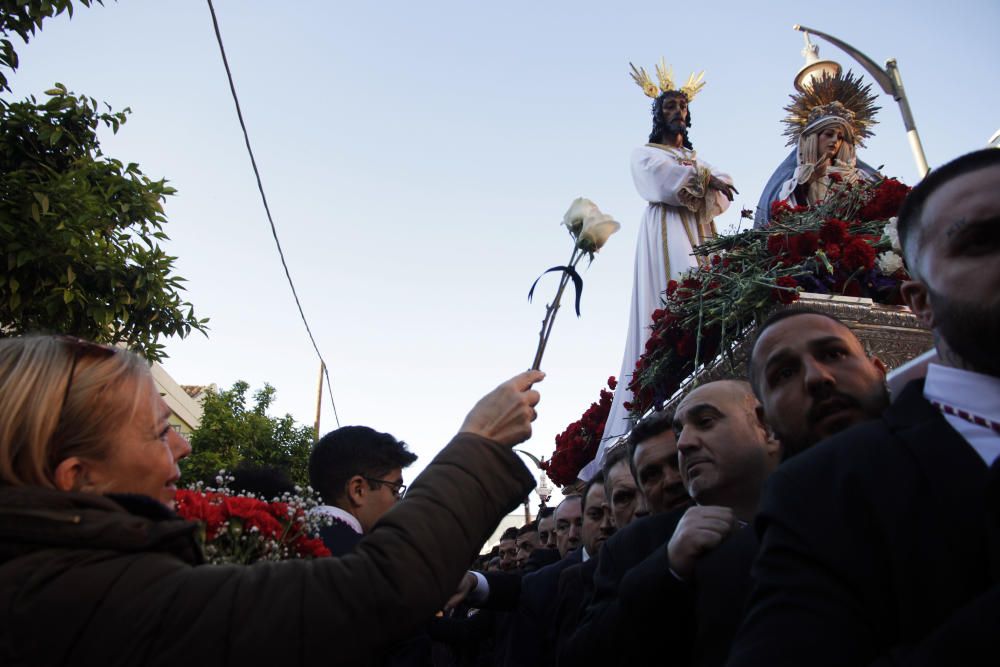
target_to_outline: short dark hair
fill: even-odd
[[[576,501],[580,502],[582,507],[583,500],[583,496],[577,493],[571,493],[573,494],[566,495],[560,503],[555,507],[557,508],[563,504],[569,501]]]
[[[281,497],[284,493],[295,494],[295,487],[286,470],[273,466],[268,466],[250,463],[243,461],[231,471],[233,479],[229,486],[233,492],[245,494],[252,494],[269,501]]]
[[[857,338],[853,331],[840,319],[828,313],[812,308],[801,306],[794,306],[775,311],[758,327],[750,348],[750,354],[747,365],[748,380],[754,393],[758,400],[763,400],[762,393],[759,386],[755,367],[753,354],[761,337],[768,328],[781,321],[800,315],[816,315],[824,317],[837,323],[849,331],[851,335]]]
[[[608,449],[603,463],[601,473],[604,478],[605,488],[606,493],[610,500],[611,490],[609,487],[610,473],[615,466],[624,461],[633,475],[632,466],[630,462],[631,456],[629,448],[626,444],[621,444]]]
[[[510,527],[505,529],[500,538],[500,541],[512,540],[516,540],[520,530],[516,527]]]
[[[910,191],[904,200],[897,218],[897,228],[908,270],[915,278],[916,257],[920,243],[923,224],[921,219],[924,206],[929,197],[938,189],[958,176],[974,171],[1000,165],[1000,150],[993,148],[986,148],[963,155],[932,171]],[[913,248],[912,252],[908,252],[908,248]]]
[[[628,460],[630,469],[634,478],[638,481],[638,473],[635,466],[634,457],[635,451],[638,445],[651,438],[671,430],[674,414],[673,408],[656,411],[640,421],[631,431],[626,442]]]
[[[537,521],[532,521],[518,528],[516,536],[519,537],[531,532],[537,532],[538,530]]]
[[[583,489],[582,494],[582,512],[586,512],[587,507],[586,500],[591,488],[596,484],[600,484],[603,488],[605,477],[603,471],[599,471],[589,480],[588,480]]]
[[[541,521],[540,520],[554,515],[555,511],[554,507],[545,506],[539,509],[537,520]]]
[[[310,483],[326,504],[333,504],[344,496],[347,481],[356,475],[377,478],[397,468],[406,468],[416,460],[417,456],[408,450],[406,443],[395,439],[392,435],[378,432],[366,426],[346,426],[326,434],[314,447],[310,455],[309,468]],[[373,489],[375,483],[369,482]]]
[[[607,451],[602,467],[602,472],[606,479],[612,468],[623,461],[627,461],[629,455],[628,446],[624,444],[613,447]]]

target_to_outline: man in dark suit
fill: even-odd
[[[617,598],[609,604],[610,611],[587,626],[588,631],[601,635],[592,645],[602,652],[598,655],[566,655],[568,665],[579,659],[585,664],[604,664],[611,658],[641,664],[668,658],[671,665],[691,665],[700,591],[696,582],[696,567],[711,553],[729,545],[754,514],[764,480],[780,461],[780,444],[770,435],[755,397],[746,381],[716,381],[694,389],[679,405],[672,424],[678,436],[679,467],[687,489],[698,505],[681,512],[675,511],[647,557],[622,573]],[[752,544],[722,559],[722,571],[743,560],[747,577],[754,551]],[[704,607],[730,606],[738,619],[742,604],[729,594],[714,599]],[[610,549],[601,553],[602,565]]]
[[[347,426],[328,433],[316,444],[311,452],[309,466],[310,484],[325,503],[312,511],[332,519],[330,525],[321,528],[321,537],[333,556],[343,556],[351,551],[364,534],[368,533],[380,517],[395,505],[405,491],[402,470],[414,462],[417,456],[408,450],[406,444],[385,433],[380,433],[363,426]]]
[[[507,572],[486,573],[473,571],[466,573],[456,592],[446,604],[446,610],[469,608],[477,609],[476,618],[470,623],[464,618],[449,618],[436,620],[433,635],[441,640],[458,643],[480,642],[486,647],[490,663],[503,666],[506,662],[506,655],[513,642],[512,636],[517,618],[515,613],[522,602],[523,585],[528,575],[538,573],[569,558],[565,566],[579,561],[575,551],[580,544],[582,520],[581,496],[577,495],[566,496],[553,513],[557,536],[556,549],[540,548],[533,550],[523,568]]]
[[[583,497],[579,495],[568,496],[557,506],[555,514],[556,520],[557,548],[563,556],[561,560],[524,576],[521,583],[521,594],[506,642],[505,664],[509,667],[528,667],[541,664],[550,647],[545,645],[560,574],[566,568],[581,562],[584,556],[582,541],[583,509],[582,505]]]
[[[912,280],[901,289],[909,306],[934,332],[939,362],[929,366],[926,379],[910,382],[881,418],[844,431],[782,466],[772,478],[756,526],[761,542],[751,606],[728,663],[734,667],[765,665],[996,665],[998,659],[995,638],[1000,628],[1000,392],[1000,242],[1000,151],[986,150],[964,156],[933,172],[909,194],[899,216],[899,234]],[[780,384],[802,372],[764,354],[752,366],[763,387],[775,386],[774,407],[781,402]],[[853,406],[828,404],[823,416],[828,423]]]
[[[627,574],[621,585],[622,606],[626,611],[649,610],[633,616],[625,628],[633,630],[651,622],[664,629],[659,636],[671,646],[671,664],[716,667],[724,664],[743,615],[750,587],[750,568],[759,547],[754,532],[746,527],[757,506],[763,478],[744,466],[742,491],[732,488],[713,489],[718,479],[699,473],[702,443],[710,443],[709,451],[733,439],[722,435],[715,425],[720,409],[729,410],[723,396],[708,396],[712,383],[692,391],[682,402],[674,421],[679,436],[681,470],[690,491],[700,505],[713,504],[734,508],[737,521],[735,528],[717,508],[692,507],[670,541]],[[802,308],[778,312],[762,325],[751,359],[753,369],[761,356],[772,356],[781,363],[774,367],[781,379],[775,386],[754,387],[759,399],[773,407],[776,390],[791,404],[772,412],[774,418],[766,420],[762,405],[751,413],[758,424],[766,421],[773,433],[784,433],[792,445],[788,453],[781,442],[783,459],[816,443],[828,429],[842,429],[859,422],[876,418],[887,402],[884,385],[884,365],[877,359],[868,357],[861,343],[845,325],[829,316]],[[775,463],[772,443],[769,466]],[[778,346],[769,345],[768,341],[779,340]]]
[[[593,595],[579,626],[562,648],[561,661],[571,665],[612,664],[621,656],[621,644],[617,638],[622,626],[618,596],[618,587],[626,571],[638,564],[669,539],[690,500],[680,478],[676,442],[672,427],[673,412],[660,412],[646,418],[631,431],[627,444],[631,468],[651,514],[622,528],[604,544],[593,579]]]
[[[638,486],[632,471],[633,467],[630,460],[628,447],[620,445],[612,448],[606,452],[602,470],[607,501],[612,522],[617,530],[623,529],[635,519],[649,515],[645,497]]]
[[[539,509],[537,519],[539,538],[539,547],[547,549],[556,549],[554,507],[548,507],[544,506]]]
[[[562,647],[575,630],[593,592],[593,575],[596,568],[601,547],[616,530],[607,500],[604,474],[603,470],[588,481],[583,491],[583,522],[582,526],[583,548],[583,562],[568,567],[560,574],[555,598],[550,619],[546,619],[550,626],[545,642],[545,654],[539,664],[552,665],[554,655],[558,656]]]

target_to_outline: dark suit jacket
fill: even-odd
[[[486,601],[481,604],[479,608],[497,611],[516,611],[520,598],[522,581],[525,575],[539,570],[560,560],[559,553],[556,549],[536,549],[529,557],[522,571],[496,572],[489,572],[481,573],[486,580],[489,587],[489,593]]]
[[[639,642],[625,640],[633,631],[640,633],[641,629],[634,627],[634,619],[655,618],[659,612],[659,607],[628,610],[633,613],[626,619],[618,592],[624,575],[670,539],[686,508],[680,508],[670,512],[641,518],[633,522],[607,540],[602,547],[594,577],[593,597],[577,630],[564,645],[562,657],[565,663],[575,666],[619,664],[623,659],[633,659],[632,653],[644,655],[655,662],[663,661],[662,645],[649,639],[658,635],[659,627]]]
[[[743,617],[750,588],[750,571],[758,546],[754,531],[748,527],[735,531],[717,547],[700,558],[689,581],[680,581],[671,573],[667,542],[659,547],[647,558],[626,573],[619,587],[620,606],[625,634],[623,638],[641,647],[648,644],[648,633],[656,631],[656,645],[669,647],[669,664],[673,667],[720,667],[725,664],[728,653]],[[651,658],[658,649],[652,646],[639,650]]]
[[[514,627],[508,638],[505,664],[509,667],[530,667],[541,666],[550,667],[554,658],[554,650],[548,639],[551,633],[552,611],[554,607],[560,574],[567,568],[582,561],[582,549],[576,549],[561,560],[523,577],[521,594],[514,622]]]
[[[693,581],[695,607],[692,615],[695,625],[690,664],[696,667],[721,667],[725,665],[734,640],[745,615],[752,585],[751,568],[759,550],[759,544],[755,531],[749,526],[735,532],[715,549],[703,556],[696,565]]]
[[[555,646],[557,658],[556,664],[568,664],[562,656],[565,645],[579,625],[585,610],[593,596],[593,579],[598,563],[598,557],[594,556],[585,562],[568,567],[560,574],[553,614],[553,636],[549,639]]]
[[[799,665],[997,665],[996,637],[1000,631],[1000,554],[997,549],[1000,530],[1000,459],[991,468],[922,396],[923,384],[910,383],[881,419],[856,426],[793,458],[772,475],[756,527],[761,537],[761,551],[753,570],[755,581],[750,608],[728,662],[732,667]]]
[[[349,525],[341,521],[334,519],[330,526],[323,526],[320,530],[320,536],[325,546],[331,551],[331,555],[335,557],[341,557],[351,552],[363,536],[359,534]]]

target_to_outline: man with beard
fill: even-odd
[[[996,345],[1000,333],[1000,187],[1000,152],[990,149],[966,155],[934,171],[909,194],[899,215],[900,236],[912,280],[902,286],[903,297],[916,315],[933,330],[940,363],[930,365],[926,379],[911,381],[881,417],[838,434],[783,465],[772,477],[758,520],[762,551],[754,567],[755,586],[752,603],[728,664],[738,667],[756,665],[996,665],[995,636],[1000,627],[1000,374]],[[763,382],[779,381],[784,372],[765,370]]]
[[[691,76],[683,86],[675,86],[671,71],[662,60],[656,68],[658,84],[652,82],[644,69],[633,67],[632,77],[647,96],[652,98],[652,128],[646,144],[634,150],[631,157],[631,173],[639,195],[648,202],[638,232],[630,313],[625,348],[618,382],[597,455],[581,472],[581,479],[588,479],[601,469],[605,448],[626,433],[632,425],[626,403],[634,400],[626,379],[632,376],[650,333],[651,315],[662,305],[661,300],[670,280],[678,279],[685,270],[698,266],[692,255],[693,247],[716,235],[714,219],[727,209],[736,191],[729,176],[714,169],[696,154],[688,136],[691,120],[689,105],[704,85],[699,77]]]
[[[791,308],[777,312],[761,325],[751,352],[750,381],[763,407],[766,420],[782,444],[785,459],[860,421],[877,418],[888,404],[885,376],[886,366],[878,359],[868,357],[862,344],[847,326],[832,316],[806,308]]]

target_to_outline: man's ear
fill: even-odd
[[[87,490],[91,487],[88,477],[88,467],[85,461],[78,457],[71,457],[64,460],[57,465],[53,475],[56,488],[63,491],[82,491]]]
[[[875,356],[870,357],[870,361],[879,371],[884,378],[887,374],[889,369],[885,363],[879,358]]]
[[[935,325],[934,317],[930,302],[927,286],[923,282],[916,280],[909,280],[903,282],[900,286],[900,293],[905,303],[923,324],[932,330]]]
[[[345,494],[350,507],[358,507],[364,505],[366,500],[367,494],[369,490],[366,479],[359,475],[355,475],[348,480],[345,486]]]
[[[756,419],[759,425],[764,431],[766,436],[765,449],[769,454],[775,454],[780,457],[782,453],[782,445],[767,422],[763,407],[759,403],[755,408],[755,413]]]

